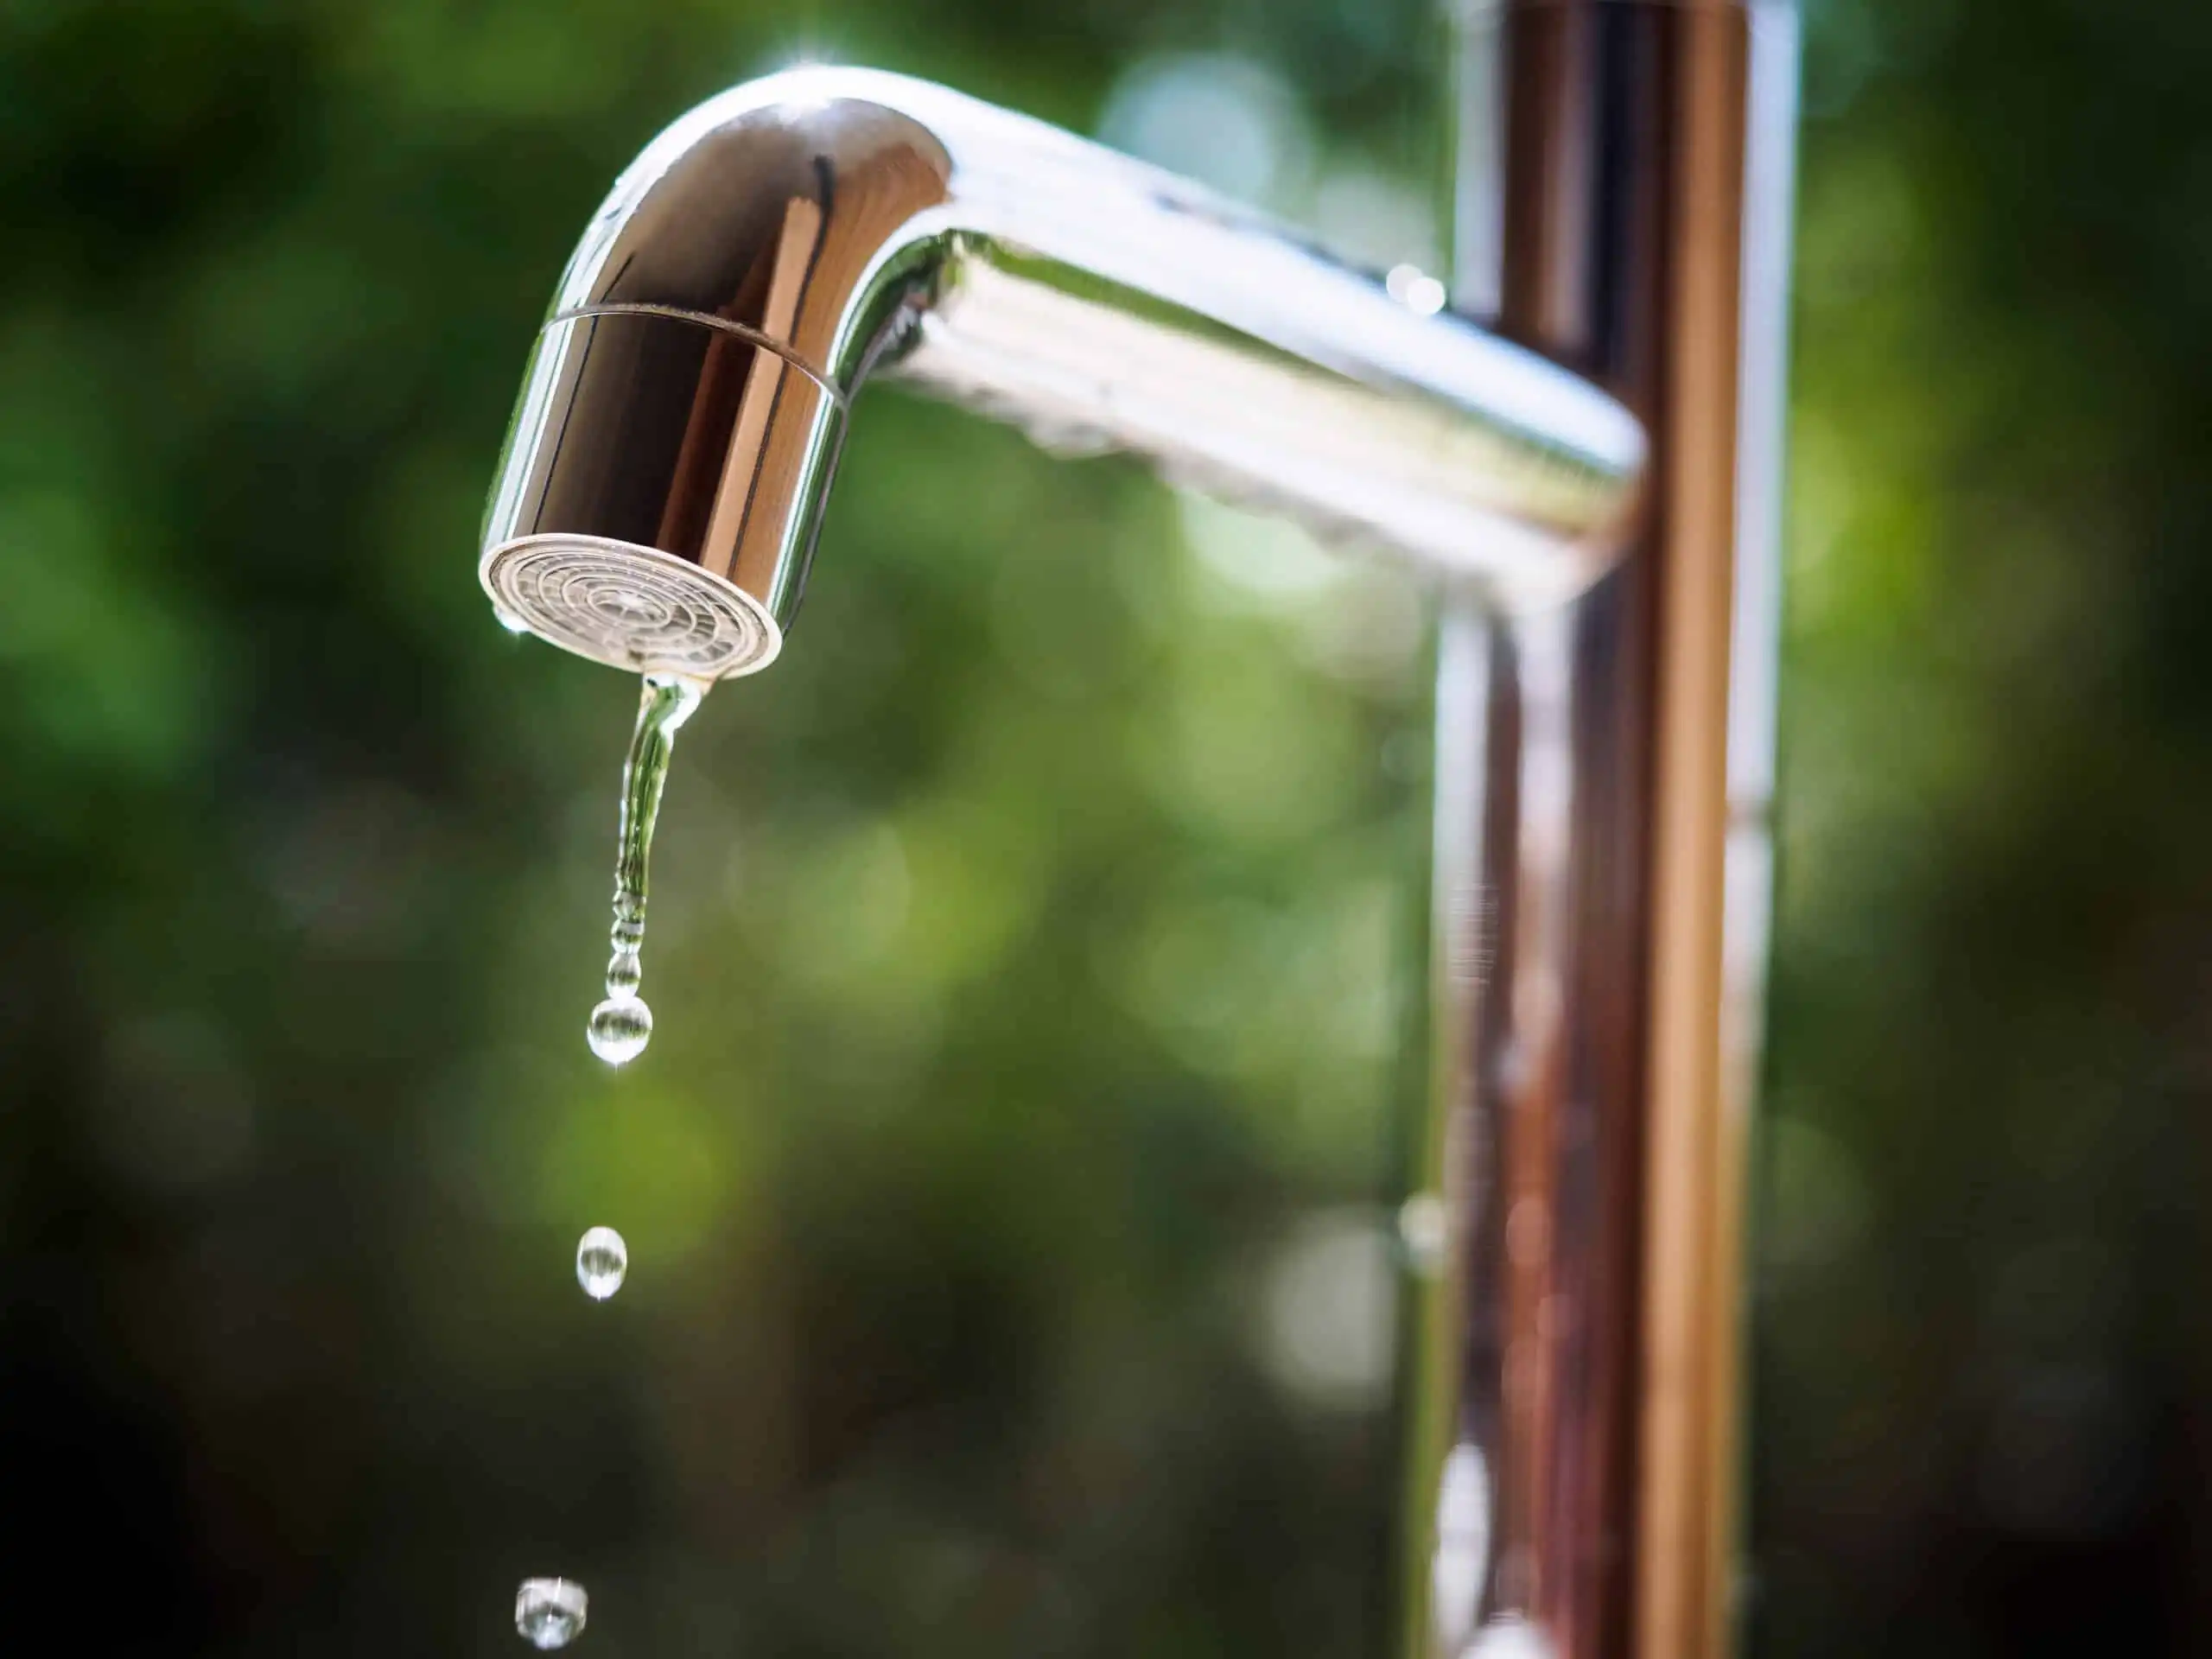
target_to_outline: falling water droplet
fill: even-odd
[[[638,720],[626,765],[620,825],[610,958],[605,978],[607,998],[594,1008],[588,1025],[588,1040],[594,1053],[610,1065],[624,1065],[645,1049],[653,1027],[652,1013],[639,995],[650,845],[677,733],[698,704],[706,690],[702,682],[651,674],[644,677]]]
[[[618,1231],[607,1226],[594,1226],[582,1236],[576,1252],[576,1272],[578,1281],[588,1295],[597,1300],[607,1300],[621,1287],[627,1271],[626,1243]]]
[[[565,1647],[585,1630],[588,1613],[588,1594],[582,1586],[560,1578],[529,1578],[521,1583],[514,1605],[517,1632],[540,1650],[551,1650]]]
[[[610,997],[594,1007],[588,1025],[588,1042],[594,1054],[611,1065],[625,1065],[645,1049],[652,1029],[652,1018],[650,1008],[640,998],[632,995]]]

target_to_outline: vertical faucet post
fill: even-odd
[[[1730,1646],[1735,1555],[1743,1147],[1758,1039],[1768,912],[1781,395],[1797,45],[1794,10],[1750,0],[1486,0],[1459,13],[1463,111],[1459,231],[1461,304],[1622,394],[1651,436],[1653,483],[1643,531],[1619,566],[1564,613],[1508,616],[1467,596],[1446,603],[1439,687],[1436,947],[1439,1101],[1424,1156],[1449,1218],[1447,1270],[1418,1292],[1406,1650],[1418,1659],[1481,1653],[1508,1631],[1552,1659],[1687,1659]]]

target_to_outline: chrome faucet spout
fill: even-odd
[[[713,679],[755,671],[772,661],[798,608],[852,399],[873,372],[1013,422],[1052,448],[1139,452],[1171,478],[1299,518],[1332,539],[1388,549],[1466,583],[1503,608],[1552,604],[1576,594],[1607,568],[1626,536],[1646,451],[1643,430],[1619,403],[1559,366],[1458,316],[1422,315],[1270,221],[1088,142],[925,82],[872,72],[810,67],[751,82],[708,100],[662,133],[618,181],[573,255],[532,355],[485,525],[480,575],[502,610],[552,642],[615,667]]]

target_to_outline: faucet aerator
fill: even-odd
[[[782,645],[782,632],[764,606],[734,583],[660,550],[601,537],[552,534],[527,537],[493,547],[482,560],[480,580],[494,603],[536,634],[578,655],[625,671],[711,681],[751,674],[772,664]]]

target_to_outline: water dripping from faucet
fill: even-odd
[[[637,722],[626,762],[619,832],[610,958],[605,978],[606,998],[593,1009],[588,1026],[588,1041],[594,1053],[611,1065],[624,1065],[645,1050],[652,1030],[652,1013],[639,995],[650,847],[676,734],[701,702],[706,687],[700,682],[678,676],[650,675],[644,677]]]

